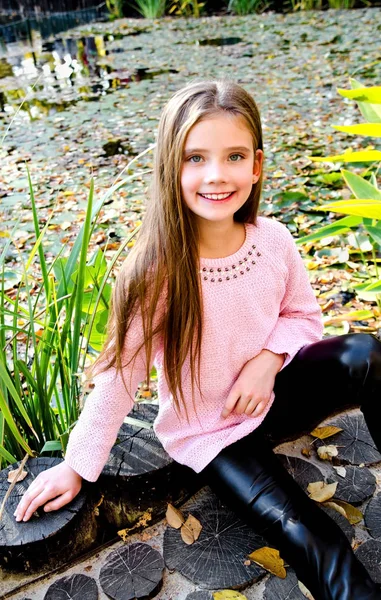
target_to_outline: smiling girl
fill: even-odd
[[[45,504],[45,511],[59,509],[78,493],[83,478],[94,482],[101,472],[125,416],[133,407],[136,388],[155,364],[158,374],[159,413],[153,426],[158,437],[172,458],[202,474],[218,495],[277,549],[317,600],[380,600],[381,592],[358,561],[341,529],[303,492],[279,462],[272,449],[279,442],[302,435],[330,415],[351,406],[360,406],[376,445],[381,452],[381,343],[372,335],[350,334],[322,340],[321,312],[293,237],[285,226],[275,220],[257,216],[262,186],[264,156],[260,116],[253,98],[241,87],[230,81],[203,81],[190,84],[173,96],[164,109],[158,131],[152,195],[137,242],[117,276],[106,345],[95,365],[95,386],[70,437],[64,462],[37,477],[25,494],[16,511],[16,519],[27,521],[38,507]]]

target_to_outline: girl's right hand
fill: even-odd
[[[64,461],[39,474],[26,491],[18,505],[14,514],[16,521],[27,521],[39,507],[45,504],[44,511],[47,512],[59,509],[68,503],[79,493],[82,483],[82,477],[75,471]],[[47,501],[54,499],[51,503]]]

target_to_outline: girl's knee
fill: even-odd
[[[360,379],[364,381],[366,376],[370,373],[381,376],[381,343],[374,335],[363,333],[356,333],[343,336],[343,342],[341,350],[336,357],[343,368],[347,367],[349,371],[349,375],[356,379]]]

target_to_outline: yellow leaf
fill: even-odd
[[[74,191],[67,190],[63,192],[63,194],[65,197],[72,196],[74,195]]]
[[[146,528],[152,519],[152,509],[150,508],[142,514],[137,522],[130,528],[123,529],[118,531],[117,533],[122,539],[122,540],[126,542],[133,531],[142,527]]]
[[[8,237],[9,239],[10,235],[8,232],[7,232],[0,231],[0,237]]]
[[[337,130],[343,132],[351,134],[363,135],[371,137],[381,137],[381,123],[364,123],[360,124],[346,126],[337,126],[333,125],[332,127]]]
[[[327,438],[340,432],[343,429],[333,426],[327,426],[325,427],[319,427],[314,429],[311,433],[311,435],[318,438],[322,440]]]
[[[320,503],[324,502],[331,499],[335,494],[338,483],[336,482],[331,484],[327,484],[322,481],[317,482],[309,483],[307,490],[310,496],[310,498]]]
[[[178,529],[182,526],[185,521],[185,517],[183,515],[180,510],[176,509],[173,505],[169,504],[168,505],[166,513],[166,518],[169,525],[174,528]]]
[[[284,560],[280,556],[279,551],[273,548],[268,547],[264,547],[260,549],[255,551],[249,555],[249,558],[273,574],[282,579],[286,578],[286,571],[284,567]]]
[[[343,154],[339,155],[330,156],[324,157],[316,157],[310,156],[309,159],[316,162],[342,162],[346,163],[359,162],[366,162],[381,161],[381,151],[373,150],[362,150],[364,151],[352,152],[348,151]]]
[[[370,87],[365,87],[348,90],[339,88],[337,88],[337,92],[344,97],[354,100],[357,102],[368,102],[376,104],[381,104],[381,86],[372,86]]]
[[[334,457],[338,455],[338,453],[337,446],[333,445],[330,445],[326,446],[322,446],[317,449],[317,451],[318,455],[321,460],[326,460],[331,461],[333,456]]]
[[[361,511],[357,508],[348,503],[345,502],[340,500],[335,500],[335,504],[336,504],[342,508],[343,508],[346,514],[345,516],[352,525],[354,525],[358,523],[362,520],[363,520],[363,515]]]
[[[14,469],[16,470],[9,471],[7,479],[8,482],[11,483],[14,481],[18,469]],[[23,480],[28,474],[28,472],[24,470],[18,475],[17,482],[19,482]]]
[[[331,508],[342,515],[343,517],[347,518],[346,512],[345,512],[344,508],[335,502],[329,502],[329,501],[324,503],[324,506]]]
[[[181,528],[181,536],[184,542],[189,545],[193,544],[198,538],[201,532],[202,528],[201,524],[193,515],[189,515],[186,521]]]
[[[222,591],[214,592],[213,595],[214,600],[247,600],[247,597],[236,591],[232,590],[224,590]]]

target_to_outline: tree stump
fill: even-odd
[[[119,432],[117,442],[112,449],[108,460],[98,481],[99,488],[103,496],[102,511],[108,524],[115,528],[131,528],[140,521],[151,524],[164,516],[168,503],[176,505],[183,502],[201,486],[199,479],[193,470],[174,461],[166,452],[152,429],[124,423]],[[128,416],[152,424],[158,412],[158,405],[139,403]]]
[[[277,577],[273,576],[268,579],[265,586],[264,595],[264,600],[279,600],[283,599],[292,600],[306,600],[306,598],[301,591],[298,584],[298,580],[293,569],[287,569],[287,575],[285,579],[281,579]]]
[[[364,520],[369,532],[371,536],[377,539],[381,537],[381,494],[379,494],[371,499],[366,509],[364,516]]]
[[[381,461],[381,455],[378,451],[369,432],[364,418],[362,413],[352,413],[335,418],[327,424],[342,428],[344,430],[324,440],[317,440],[317,446],[330,444],[338,447],[338,456],[333,458],[333,464],[371,465]]]
[[[232,510],[222,503],[219,498],[206,486],[199,494],[181,507],[181,511],[185,518],[190,514],[200,521],[202,528],[199,538],[191,546],[183,542],[180,530],[168,526],[164,534],[163,548],[164,560],[169,570],[176,570],[196,584],[209,589],[224,589],[246,585],[257,580],[265,574],[265,570],[247,559],[248,554],[267,545],[266,541],[236,515]]]
[[[0,566],[9,571],[37,571],[43,569],[52,569],[77,556],[94,545],[97,534],[97,522],[92,502],[85,502],[86,494],[84,489],[68,504],[59,510],[47,513],[40,507],[36,515],[26,522],[16,522],[13,514],[23,494],[38,474],[59,463],[63,460],[60,458],[30,458],[23,469],[29,472],[27,476],[23,481],[16,484],[6,502],[3,517],[0,523]],[[1,504],[10,485],[7,480],[9,472],[16,469],[21,463],[11,465],[0,472],[0,502]]]
[[[99,596],[98,589],[96,581],[92,578],[82,574],[74,574],[74,575],[61,578],[53,583],[48,589],[44,597],[44,600],[98,600]]]
[[[376,478],[368,468],[362,468],[354,466],[346,466],[346,474],[345,478],[338,476],[330,476],[330,480],[337,481],[338,485],[335,494],[335,498],[339,499],[352,504],[360,504],[366,499],[372,496],[376,488]]]
[[[99,579],[102,589],[108,596],[114,600],[134,600],[140,598],[154,597],[160,590],[164,566],[164,561],[160,553],[147,544],[137,542],[125,546],[112,552],[108,557],[107,561],[101,569]]]
[[[367,540],[356,549],[355,553],[356,557],[360,560],[367,570],[371,578],[377,583],[381,583],[381,541],[375,540]],[[381,596],[381,589],[380,591],[380,598]]]
[[[276,455],[290,474],[304,491],[307,492],[307,488],[310,483],[324,480],[325,478],[320,469],[316,466],[306,460],[291,456],[280,454],[276,454]]]

